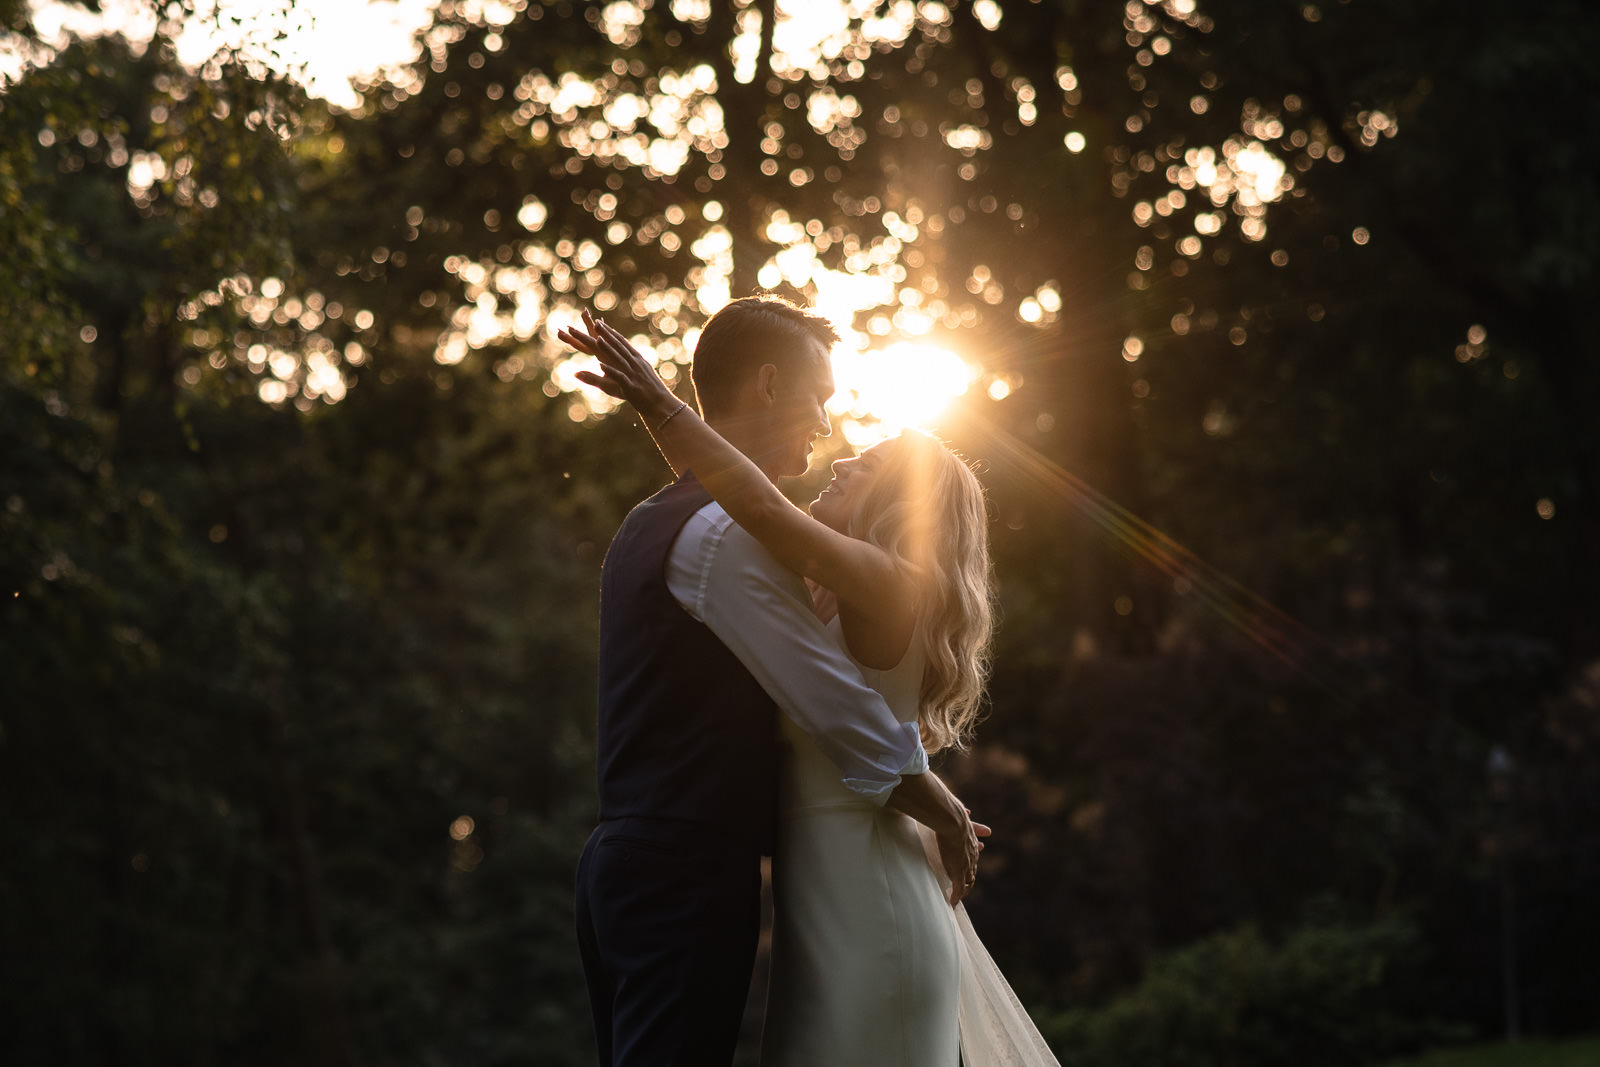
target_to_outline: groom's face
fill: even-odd
[[[812,341],[806,357],[792,361],[781,369],[774,383],[775,402],[772,411],[775,432],[773,473],[782,476],[793,476],[806,472],[814,439],[830,434],[830,424],[825,405],[835,389],[828,351],[821,342]]]

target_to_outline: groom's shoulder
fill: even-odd
[[[681,558],[694,559],[707,564],[745,568],[753,566],[761,568],[776,564],[775,559],[714,500],[709,500],[686,517],[675,539],[673,554]]]
[[[669,515],[673,512],[693,512],[698,506],[691,493],[686,492],[687,487],[680,481],[664,486],[632,506],[619,525],[619,532],[628,528],[663,521],[670,521]]]
[[[702,514],[707,516],[708,525],[715,531],[719,563],[757,577],[763,582],[776,582],[786,586],[798,583],[803,589],[803,580],[787,568],[755,537],[731,518],[720,506],[714,504]]]
[[[698,499],[680,483],[673,483],[635,504],[621,522],[613,536],[607,557],[619,551],[630,555],[640,550],[658,551],[664,548],[671,552],[691,530],[697,535],[709,531],[701,518],[707,509],[709,498]]]
[[[674,538],[672,553],[679,556],[688,555],[698,559],[708,558],[715,555],[723,542],[732,523],[726,512],[714,501],[708,501],[686,516]]]

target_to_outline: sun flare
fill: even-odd
[[[836,391],[828,406],[831,413],[839,418],[845,438],[855,447],[865,448],[911,427],[927,428],[977,379],[979,371],[950,350],[922,343],[900,342],[881,350],[862,351],[837,350],[833,361]]]

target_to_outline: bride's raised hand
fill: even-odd
[[[587,331],[563,327],[556,336],[576,349],[596,357],[601,364],[602,372],[578,371],[575,375],[579,380],[631,404],[653,425],[682,404],[659,375],[652,364],[621,334],[585,309],[583,315]]]

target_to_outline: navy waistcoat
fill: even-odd
[[[694,824],[770,855],[775,824],[779,747],[776,705],[740,661],[707,627],[690,616],[667,589],[666,558],[686,521],[712,498],[690,474],[633,508],[616,533],[604,559],[601,588],[599,670],[598,777],[601,820],[638,818]]]

